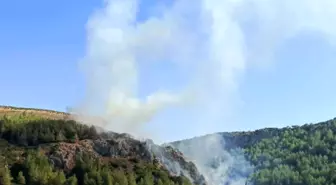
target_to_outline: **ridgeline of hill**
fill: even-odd
[[[58,119],[69,119],[70,115],[71,114],[63,112],[57,111],[44,109],[28,108],[19,107],[9,106],[0,106],[0,117],[3,117],[4,115],[11,116],[17,116],[24,113],[25,114],[30,114],[40,118],[57,120]]]
[[[12,107],[0,107],[0,185],[17,184],[58,185],[62,184],[99,185],[131,185],[135,184],[148,185],[205,184],[204,178],[193,163],[186,161],[183,154],[177,150],[187,153],[184,149],[178,147],[191,145],[195,141],[199,144],[208,136],[204,136],[170,143],[177,149],[167,146],[158,146],[149,141],[138,141],[124,134],[118,134],[113,132],[98,134],[94,127],[79,124],[69,118],[69,114],[60,112],[36,109],[27,109]],[[225,142],[222,147],[226,151],[231,152],[238,148],[242,149],[243,156],[253,167],[253,171],[248,173],[241,171],[240,166],[231,166],[227,172],[227,177],[234,177],[238,175],[246,175],[250,184],[261,185],[336,185],[336,118],[321,123],[281,128],[267,128],[249,132],[217,133]],[[210,165],[214,168],[219,167],[214,163],[219,162],[221,156],[212,156],[215,158]],[[188,174],[180,174],[176,164]]]
[[[105,133],[98,133],[95,127],[77,123],[70,119],[70,114],[47,110],[2,106],[0,109],[0,185],[18,184],[37,185],[58,185],[69,184],[73,185],[77,184],[82,185],[152,185],[156,184],[183,185],[192,184],[191,181],[195,184],[205,184],[204,178],[197,170],[194,164],[186,161],[181,153],[170,147],[161,147],[156,145],[150,141],[139,141],[132,138],[126,134],[120,134],[111,132]],[[181,174],[181,168],[186,174]]]

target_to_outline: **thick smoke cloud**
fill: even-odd
[[[205,177],[207,181],[211,184],[216,185],[224,184],[239,185],[244,185],[246,181],[248,176],[253,172],[253,166],[245,159],[244,152],[238,148],[227,150],[225,148],[226,143],[222,135],[218,134],[212,134],[201,137],[174,144],[174,146],[182,152],[189,159],[195,163],[200,171]]]
[[[104,7],[95,11],[90,17],[87,26],[87,49],[85,57],[81,63],[87,78],[87,96],[79,110],[86,113],[94,113],[108,121],[103,126],[119,132],[126,132],[140,136],[145,135],[143,127],[159,113],[168,108],[193,103],[193,109],[185,112],[190,115],[190,122],[182,124],[190,124],[190,131],[196,134],[202,134],[216,130],[216,126],[225,119],[234,108],[235,104],[239,103],[239,78],[243,75],[247,68],[256,65],[262,65],[272,60],[272,56],[276,47],[298,34],[307,31],[314,31],[325,36],[330,40],[335,37],[336,27],[332,23],[336,14],[336,2],[332,0],[286,0],[282,1],[236,0],[176,0],[167,5],[160,1],[155,4],[148,3],[144,10],[145,1],[135,0],[109,0],[104,2]],[[164,66],[168,62],[178,71],[183,74],[180,79],[169,83],[180,83],[179,88],[166,87],[164,82],[158,82],[162,88],[141,96],[139,90],[145,86],[147,82],[141,81],[143,73],[140,68],[157,64]],[[166,73],[163,66],[156,74]],[[202,128],[205,120],[208,124],[207,129]],[[147,15],[141,21],[139,15]]]
[[[139,137],[149,137],[145,125],[161,112],[170,108],[186,106],[184,118],[181,122],[184,126],[183,132],[189,132],[188,135],[197,135],[216,131],[219,124],[223,124],[228,116],[232,113],[239,102],[239,81],[249,67],[268,65],[273,59],[274,51],[288,40],[303,32],[313,32],[321,35],[334,44],[336,32],[336,0],[331,0],[215,0],[174,0],[165,5],[163,1],[148,3],[146,7],[144,0],[106,0],[103,9],[98,9],[90,16],[87,26],[87,43],[86,54],[80,64],[86,75],[87,87],[86,97],[77,110],[81,113],[96,115],[106,121],[93,121],[106,129],[118,132],[126,132]],[[144,93],[140,90],[147,86],[147,82],[142,80],[145,76],[143,68],[158,65],[162,67],[150,78],[157,78],[165,73],[164,66],[173,65],[176,73],[172,73],[171,82],[159,81],[157,90]],[[209,161],[210,154],[191,156],[201,169],[210,170],[205,167],[204,161]],[[223,181],[222,177],[225,166],[221,166],[217,172],[211,171],[212,175],[220,175],[209,179],[214,179],[213,184]],[[224,155],[229,155],[221,150],[222,145],[220,140],[212,141],[208,144]],[[155,129],[156,136],[165,133],[166,129]],[[198,152],[200,148],[196,148],[194,153]],[[179,78],[173,78],[177,73]],[[171,128],[177,124],[171,124]],[[146,14],[145,18],[140,17]]]

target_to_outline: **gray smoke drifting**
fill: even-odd
[[[126,132],[136,135],[142,135],[143,127],[159,113],[168,108],[192,103],[193,110],[186,113],[190,119],[191,132],[195,134],[203,134],[216,131],[218,125],[229,113],[239,101],[238,87],[240,78],[249,66],[262,65],[272,60],[272,56],[276,47],[298,34],[308,31],[313,31],[319,34],[323,34],[328,40],[333,41],[336,31],[336,27],[332,23],[336,18],[336,2],[332,0],[285,0],[281,1],[237,0],[174,0],[167,5],[160,1],[156,3],[143,1],[137,0],[106,0],[103,8],[97,10],[90,16],[87,26],[87,45],[86,54],[81,64],[87,78],[87,95],[83,103],[80,107],[81,112],[97,114],[109,121],[104,127],[121,132]],[[175,70],[182,74],[180,79],[172,79],[168,84],[180,84],[176,87],[168,86],[166,81],[156,81],[157,89],[143,93],[139,90],[147,86],[146,81],[141,81],[144,77],[144,67],[162,65],[150,78],[156,78],[160,75],[166,73],[164,66],[173,65]],[[210,125],[203,129],[204,120]],[[193,115],[199,115],[195,119]]]
[[[244,185],[247,180],[248,176],[253,172],[254,168],[245,158],[243,150],[238,148],[227,151],[225,148],[225,142],[222,135],[218,134],[213,134],[179,142],[173,143],[173,147],[174,147],[181,151],[187,158],[195,163],[197,167],[204,176],[207,182],[211,184],[218,185],[224,184],[239,185]]]
[[[217,113],[228,101],[230,96],[236,87],[236,74],[244,70],[245,66],[243,39],[242,34],[236,25],[234,25],[227,15],[231,10],[225,11],[230,7],[223,4],[216,5],[209,1],[196,1],[191,4],[187,1],[175,1],[173,5],[166,7],[158,6],[164,11],[157,15],[151,15],[143,21],[138,22],[137,17],[139,10],[139,2],[135,0],[107,0],[104,8],[95,12],[90,18],[87,27],[87,50],[85,58],[81,64],[87,75],[87,96],[81,107],[80,111],[86,113],[94,113],[108,121],[103,127],[119,132],[125,132],[135,135],[142,136],[148,134],[143,132],[146,123],[150,121],[161,111],[174,106],[193,105],[193,111],[206,115],[202,121],[214,118]],[[144,86],[146,82],[140,82],[141,76],[141,66],[154,65],[158,63],[170,63],[179,71],[183,72],[183,79],[177,80],[183,83],[180,88],[169,89],[160,81],[161,89],[139,96],[140,85]],[[163,67],[159,73],[165,73]],[[197,132],[201,128],[195,127]]]
[[[217,0],[174,0],[166,4],[162,1],[148,3],[138,0],[106,0],[103,8],[97,10],[90,16],[87,26],[87,44],[86,53],[81,64],[87,79],[87,92],[86,97],[77,111],[83,114],[95,115],[106,121],[94,122],[107,129],[119,132],[125,132],[138,137],[159,136],[168,130],[164,128],[174,127],[177,132],[184,132],[186,136],[204,134],[208,132],[215,132],[219,125],[224,123],[239,101],[239,80],[249,67],[264,65],[271,61],[276,48],[287,40],[303,32],[316,32],[333,42],[336,34],[336,0]],[[147,123],[151,122],[158,114],[171,108],[189,106],[185,110],[182,123],[184,129],[175,128],[178,124],[170,124],[161,129],[157,128],[154,133],[146,131]],[[156,89],[152,87],[144,93],[140,90],[147,86],[147,82],[143,81],[147,68],[156,69],[150,79],[155,79],[167,72],[163,66],[171,66],[180,74],[178,79],[174,79],[175,73],[172,72],[170,81],[158,81]],[[196,163],[201,169],[209,154],[195,157]],[[222,145],[215,139],[211,147],[219,150],[218,156],[229,154],[221,151]],[[225,166],[210,174],[222,176]],[[218,177],[208,177],[212,179],[222,179]],[[167,84],[180,84],[173,87]],[[203,149],[195,148],[196,153]],[[210,184],[216,185],[217,180]],[[153,67],[160,65],[160,69]]]

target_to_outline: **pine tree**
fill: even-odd
[[[78,183],[78,181],[75,175],[74,175],[70,177],[66,180],[65,185],[77,185]]]
[[[110,171],[105,170],[101,172],[102,180],[102,181],[104,185],[113,185],[113,179],[109,172]]]
[[[128,180],[124,172],[122,171],[117,171],[113,172],[113,178],[116,184],[117,183],[121,185],[126,185],[128,184]]]
[[[154,185],[154,181],[153,176],[151,172],[147,172],[145,175],[144,179],[144,183],[147,185]]]
[[[57,171],[54,177],[51,181],[51,184],[56,185],[62,185],[66,182],[66,178],[63,172],[62,171],[58,171],[58,173]]]
[[[89,173],[85,173],[83,183],[85,185],[90,185],[90,180],[88,174]]]
[[[100,171],[97,171],[95,175],[96,177],[96,184],[99,185],[103,185],[103,179]]]
[[[21,170],[18,174],[17,179],[17,183],[21,185],[22,185],[26,184],[26,180],[24,176],[23,175],[22,171]]]
[[[11,182],[12,178],[10,174],[10,170],[8,168],[6,164],[4,167],[0,168],[0,184],[3,185],[11,185]]]
[[[161,179],[158,179],[157,184],[158,185],[164,185]]]
[[[138,184],[139,185],[146,185],[144,180],[145,179],[141,178]]]
[[[130,173],[127,175],[128,185],[137,185],[135,175],[133,173]]]

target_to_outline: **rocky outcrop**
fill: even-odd
[[[133,138],[126,134],[109,133],[109,134],[95,140],[88,140],[78,141],[75,143],[58,143],[52,152],[50,152],[49,157],[53,164],[67,170],[71,170],[75,166],[76,155],[83,153],[102,159],[124,158],[125,159],[136,159],[156,164],[158,168],[162,168],[169,171],[174,176],[182,175],[188,177],[195,185],[206,185],[204,177],[200,174],[195,165],[191,162],[186,160],[181,152],[169,146],[164,147],[156,145],[150,140],[140,141]]]
[[[145,143],[127,136],[127,135],[116,134],[114,137],[107,139],[102,139],[102,138],[95,140],[93,140],[91,144],[93,148],[99,155],[107,157],[124,157],[122,158],[134,157],[139,158],[146,161],[150,161],[154,160],[150,152],[147,148]]]
[[[169,169],[175,171],[176,175],[182,175],[186,176],[193,180],[194,183],[197,184],[206,184],[204,177],[199,172],[195,164],[189,161],[187,161],[182,153],[176,149],[174,149],[170,146],[166,146],[163,150],[164,151],[162,156],[165,162],[165,165],[170,167],[172,165],[166,163],[171,163],[172,161],[177,163],[181,169],[180,168],[180,174],[178,172],[179,170],[177,169]]]
[[[147,140],[146,144],[149,151],[151,151],[154,156],[167,170],[171,172],[171,175],[177,175],[175,176],[182,175],[188,177],[194,184],[205,185],[206,185],[205,179],[203,175],[199,172],[195,164],[191,162],[186,160],[183,154],[179,151],[170,146],[159,146],[154,144],[151,140]]]
[[[67,143],[61,142],[54,146],[54,150],[50,152],[49,157],[49,158],[54,165],[61,168],[67,170],[71,170],[75,165],[76,159],[76,155],[85,153],[86,154],[95,157],[99,157],[99,156],[93,149],[90,140],[82,140],[84,141],[79,141],[75,143]]]

